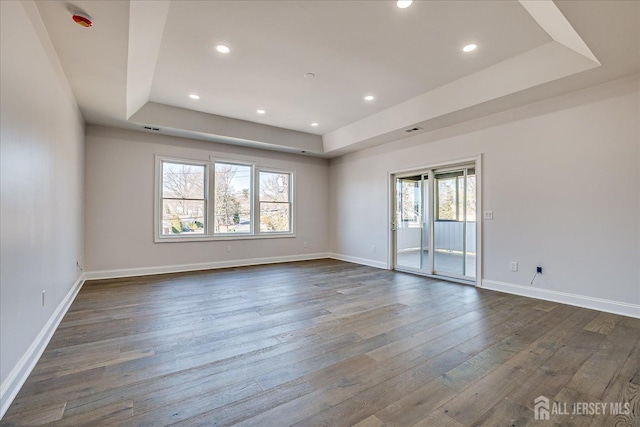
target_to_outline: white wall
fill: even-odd
[[[1,49],[0,70],[1,90],[0,172],[1,178],[0,233],[0,371],[2,386],[2,411],[18,387],[27,365],[37,360],[39,339],[46,334],[57,308],[69,293],[80,274],[76,267],[76,260],[83,261],[83,121],[33,3],[1,1],[0,5],[1,25]],[[45,306],[41,306],[41,293],[46,290]]]
[[[86,133],[86,190],[85,194],[87,270],[107,277],[129,269],[138,270],[130,273],[145,273],[144,269],[162,268],[209,263],[213,265],[228,263],[237,264],[247,260],[278,257],[299,257],[328,252],[328,160],[299,155],[260,150],[98,126],[88,126]],[[296,238],[220,241],[154,243],[154,165],[156,155],[189,159],[208,160],[213,153],[223,158],[252,160],[258,165],[295,171]],[[227,245],[232,247],[231,253],[226,252]]]
[[[544,275],[536,280],[536,288],[631,304],[640,305],[640,276],[638,268],[640,257],[640,188],[639,75],[452,127],[416,136],[334,159],[330,164],[331,208],[331,250],[337,254],[371,260],[372,264],[387,263],[387,182],[388,172],[482,155],[482,209],[494,211],[494,220],[483,222],[483,277],[487,283],[528,286],[537,265],[544,266]],[[520,262],[520,272],[509,272],[510,261]]]

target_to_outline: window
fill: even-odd
[[[156,241],[172,241],[270,237],[293,236],[293,172],[255,168],[253,164],[224,161],[203,162],[173,159],[165,159],[157,157],[158,180],[157,185],[158,201],[156,205],[156,217],[159,223],[156,227]]]
[[[264,171],[259,171],[259,189],[260,232],[266,233],[291,232],[291,205],[290,188],[291,174],[287,173]]]
[[[201,165],[178,163],[162,161],[162,235],[180,235],[195,234],[204,235],[206,227],[205,166]]]
[[[397,182],[398,200],[398,205],[397,209],[399,222],[398,227],[420,227],[421,204],[422,200],[421,191],[422,176],[413,177],[399,178]]]
[[[475,169],[469,168],[466,175],[464,170],[458,171],[439,173],[436,174],[437,207],[436,212],[438,221],[463,221],[463,216],[465,203],[464,198],[465,192],[467,196],[467,221],[476,221],[475,202]],[[465,181],[467,186],[465,190]]]
[[[437,220],[442,221],[458,221],[458,213],[459,209],[458,196],[459,192],[458,183],[458,176],[454,174],[448,174],[444,175],[436,175],[438,208],[437,211]]]
[[[252,233],[251,218],[252,166],[227,163],[215,163],[215,175],[214,179],[215,191],[214,207],[215,211],[214,233]]]

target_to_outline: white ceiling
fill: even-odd
[[[139,129],[144,125],[158,126],[162,133],[288,151],[302,151],[329,157],[407,136],[403,129],[417,124],[427,130],[556,95],[640,71],[640,2],[632,1],[417,1],[407,9],[398,9],[393,1],[98,1],[82,0],[71,3],[60,1],[36,2],[86,121],[92,123]],[[72,10],[83,10],[93,18],[94,26],[87,29],[74,24],[70,17]],[[231,53],[224,55],[214,51],[216,42],[231,46]],[[460,48],[469,43],[478,43],[478,50],[464,54]],[[365,93],[377,96],[373,103],[362,100]],[[195,102],[187,95],[197,93],[201,98]],[[264,116],[256,114],[258,107],[268,111]],[[303,77],[308,71],[317,75],[312,79]]]
[[[171,3],[156,67],[151,94],[151,101],[246,120],[257,121],[290,129],[321,134],[338,128],[550,41],[550,37],[517,2],[418,2],[409,9],[398,9],[392,1],[293,2],[287,1],[180,2]],[[218,54],[213,48],[218,41],[227,43],[234,50],[228,55]],[[465,55],[460,48],[471,42],[481,43],[480,50]],[[363,96],[370,93],[377,95],[375,102],[364,102]],[[198,102],[186,97],[191,91],[202,95]],[[262,118],[256,114],[257,107],[268,111]],[[306,71],[316,74],[314,79],[303,78]],[[320,124],[316,130],[309,126],[312,121]]]

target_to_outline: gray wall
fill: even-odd
[[[333,159],[330,164],[332,252],[369,261],[374,264],[387,263],[388,203],[388,173],[482,155],[482,210],[493,210],[495,220],[483,222],[483,280],[508,284],[528,285],[537,265],[543,265],[546,273],[535,281],[538,288],[625,303],[640,304],[640,188],[639,76],[631,77],[470,122],[409,138]],[[519,272],[510,272],[510,261],[520,262]]]
[[[306,255],[328,252],[328,160],[299,155],[260,150],[99,126],[88,126],[86,137],[86,211],[86,254],[88,272],[175,266],[229,261],[240,262],[253,259]],[[218,241],[153,243],[155,155],[209,161],[211,155],[224,159],[250,161],[262,166],[295,171],[296,238]],[[227,245],[232,247],[231,253],[226,252]]]
[[[29,349],[79,277],[76,261],[83,262],[83,153],[84,123],[41,22],[33,19],[35,4],[1,1],[0,5],[1,27],[1,120],[0,171],[1,175],[0,234],[0,371],[3,393],[9,385],[8,381]],[[41,306],[41,292],[46,289],[45,306]]]

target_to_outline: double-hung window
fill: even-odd
[[[156,214],[157,221],[156,232],[156,241],[173,241],[245,238],[288,236],[294,236],[293,172],[259,167],[250,163],[213,160],[209,162],[188,160],[171,159],[158,157],[156,163],[158,172]]]
[[[275,172],[264,170],[259,170],[259,199],[260,221],[260,233],[285,233],[291,231],[291,173],[285,172]]]
[[[162,183],[161,232],[162,236],[171,235],[204,235],[206,231],[207,202],[206,195],[206,165],[179,162],[162,161]]]
[[[214,166],[215,173],[214,178],[214,214],[213,234],[251,234],[253,230],[252,223],[252,194],[253,166],[251,165],[216,162]]]

